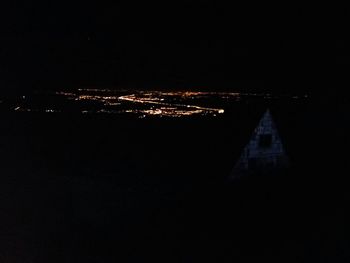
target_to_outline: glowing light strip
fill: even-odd
[[[161,105],[171,107],[177,106],[178,107],[192,108],[203,111],[214,111],[220,113],[224,113],[224,109],[212,108],[202,107],[194,105],[183,104],[179,104],[175,103],[175,104],[161,102],[157,102],[153,100],[151,100],[140,98],[135,98],[137,97],[134,94],[130,95],[120,96],[119,99],[122,100],[136,103],[149,104]]]

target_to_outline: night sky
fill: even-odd
[[[136,3],[126,1],[113,4],[89,3],[81,1],[70,3],[66,1],[23,3],[12,1],[1,8],[0,80],[2,92],[17,91],[30,91],[36,89],[76,88],[81,86],[106,87],[154,88],[175,89],[180,88],[217,90],[255,89],[282,92],[314,92],[318,93],[342,91],[346,84],[348,39],[347,34],[348,11],[341,7],[334,8],[313,6],[269,5],[224,5],[213,2],[175,1]]]

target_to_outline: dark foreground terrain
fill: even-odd
[[[130,119],[109,115],[1,113],[0,151],[1,161],[0,194],[0,262],[233,262],[300,262],[348,262],[350,258],[350,232],[348,216],[350,193],[348,185],[348,161],[350,108],[344,103],[327,103],[315,98],[307,103],[271,103],[270,108],[293,166],[283,173],[262,177],[246,178],[239,182],[229,182],[226,178],[267,105],[245,104],[239,105],[218,118],[170,119]]]

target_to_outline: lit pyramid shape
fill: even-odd
[[[255,129],[249,142],[244,149],[231,174],[232,178],[238,178],[244,174],[263,173],[285,168],[288,166],[288,159],[286,155],[279,135],[269,110],[267,110],[260,121],[258,125]]]

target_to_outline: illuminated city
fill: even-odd
[[[175,118],[193,116],[210,116],[215,117],[224,114],[227,107],[239,101],[254,98],[265,100],[270,100],[279,97],[268,94],[225,92],[185,91],[137,91],[100,89],[79,89],[74,92],[67,92],[59,91],[46,94],[36,94],[37,97],[46,96],[47,105],[38,105],[34,102],[36,98],[29,98],[24,96],[13,108],[16,112],[42,112],[46,113],[75,112],[79,112],[83,114],[114,114],[135,116],[139,118],[153,117],[164,117]],[[293,99],[298,99],[301,97],[295,96],[289,96]],[[303,98],[307,98],[306,94]]]

